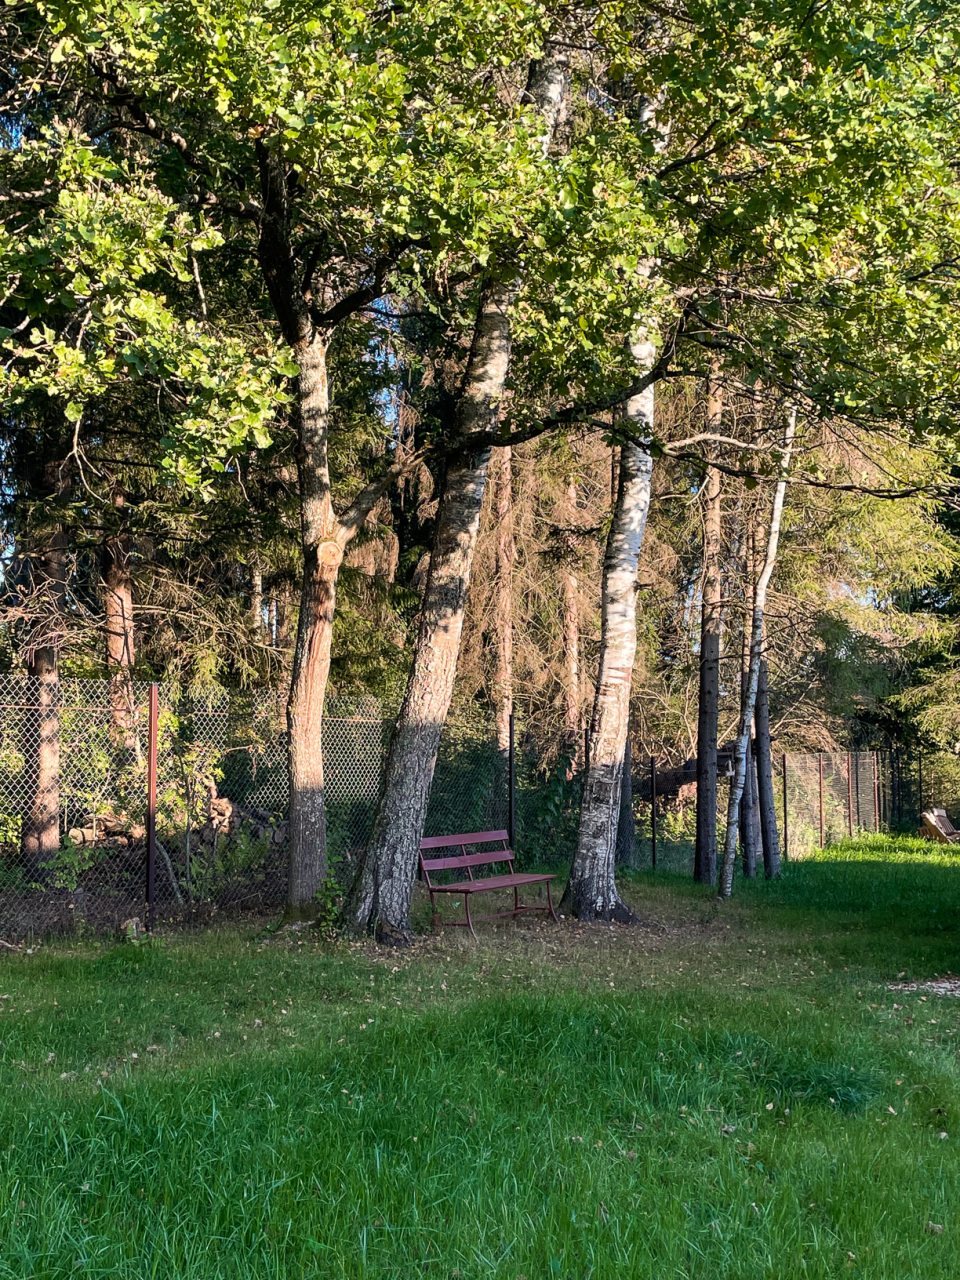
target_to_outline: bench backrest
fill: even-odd
[[[950,837],[943,828],[934,811],[924,811],[921,816],[922,821],[921,834],[927,838],[944,843],[951,843]]]
[[[957,830],[953,825],[947,814],[945,809],[940,807],[934,807],[930,811],[937,821],[937,825],[949,836],[953,837],[959,834]]]
[[[420,866],[426,885],[430,886],[430,871],[466,871],[468,878],[472,880],[474,867],[504,863],[512,863],[515,855],[508,845],[509,833],[505,830],[487,831],[428,837],[423,839],[420,846]],[[468,849],[478,845],[498,843],[500,847],[469,853]]]

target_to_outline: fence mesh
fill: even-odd
[[[785,788],[785,800],[789,855],[796,857],[859,833],[878,831],[882,827],[880,797],[881,778],[878,752],[853,752],[849,753],[792,753],[783,758],[781,788]]]
[[[137,684],[120,690],[104,681],[32,679],[0,676],[0,936],[17,938],[83,928],[105,932],[144,912],[146,889],[148,685]],[[161,921],[208,915],[215,911],[276,910],[286,899],[288,786],[283,696],[270,690],[195,698],[159,687],[157,774],[156,911]],[[323,740],[328,852],[345,879],[371,834],[393,720],[374,699],[340,699],[328,703]],[[475,717],[467,725],[454,720],[443,733],[427,820],[427,833],[506,826],[508,806],[507,765],[488,723]]]
[[[146,892],[148,685],[3,676],[0,680],[0,937],[24,937],[74,929],[109,930],[144,910]],[[193,697],[160,685],[157,764],[156,909],[160,919],[172,920],[238,910],[277,910],[286,897],[288,792],[284,703],[278,690]],[[956,754],[890,752],[791,754],[781,761],[776,781],[778,823],[787,822],[787,853],[795,857],[854,833],[884,829],[917,831],[921,809],[940,805],[960,824],[960,757]],[[368,841],[376,811],[393,720],[377,700],[338,698],[327,702],[323,738],[328,853],[345,880]],[[442,734],[425,834],[508,827],[510,811],[509,756],[498,749],[492,724],[475,710],[452,718]],[[694,855],[696,780],[693,760],[672,767],[639,754],[632,762],[620,817],[618,860],[626,866],[690,873]],[[563,758],[544,765],[531,738],[520,733],[515,761],[514,824],[518,865],[568,865],[576,844],[582,777]],[[717,823],[722,840],[730,761],[721,753]]]

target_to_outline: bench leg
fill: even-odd
[[[545,884],[546,890],[548,908],[550,915],[555,923],[560,923],[552,902],[551,889],[550,881]]]
[[[521,905],[518,886],[514,885],[514,897],[515,901],[514,910],[514,915],[519,914],[522,908]]]
[[[470,907],[470,894],[464,894],[464,899],[466,923],[469,930],[476,941],[479,941],[472,922]]]

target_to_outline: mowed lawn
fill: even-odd
[[[738,885],[736,900],[722,906],[679,878],[638,877],[627,889],[647,923],[635,930],[528,924],[489,932],[477,946],[455,931],[398,953],[249,925],[136,946],[45,946],[1,961],[0,1276],[260,1280],[308,1277],[570,1278],[948,1278],[960,1275],[960,999],[890,987],[960,972],[960,861],[911,842],[870,841],[789,866],[781,884]]]

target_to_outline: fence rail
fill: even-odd
[[[276,911],[286,899],[288,786],[283,698],[274,690],[192,697],[169,686],[0,676],[0,937],[22,937],[83,927],[104,932],[143,912],[160,922],[242,910]],[[425,833],[509,827],[522,864],[569,863],[576,841],[582,778],[561,758],[545,766],[523,733],[509,754],[499,750],[491,722],[476,714],[455,716],[443,731]],[[942,804],[960,823],[960,758],[948,753],[855,752],[787,755],[781,758],[777,805],[782,847],[793,857],[857,832],[885,829],[916,830],[924,804]],[[327,841],[331,863],[346,878],[367,843],[376,811],[393,717],[377,700],[334,698],[327,704],[323,737]],[[638,752],[632,760],[621,808],[617,858],[625,865],[688,872],[693,868],[697,769],[691,760],[674,767]],[[727,789],[720,785],[718,827],[723,834]],[[731,762],[721,753],[721,784]]]

